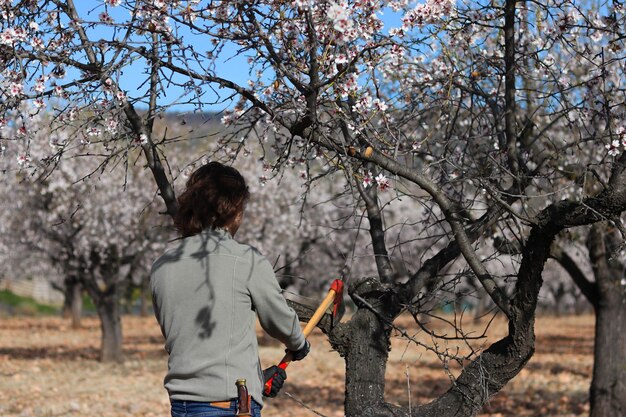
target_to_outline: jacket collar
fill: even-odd
[[[215,228],[217,229],[210,228],[206,228],[208,229],[204,229],[199,233],[201,234],[209,236],[214,236],[219,238],[220,240],[225,239],[231,239],[232,237],[229,231],[224,228]]]

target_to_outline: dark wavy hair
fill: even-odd
[[[187,182],[185,191],[178,198],[179,207],[174,220],[174,225],[182,237],[188,237],[199,233],[206,228],[214,229],[228,227],[244,209],[246,203],[250,195],[249,190],[242,175],[235,168],[216,162],[210,162],[193,172]]]

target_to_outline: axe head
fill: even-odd
[[[331,286],[331,290],[334,290],[335,294],[333,302],[332,320],[331,322],[333,327],[340,322],[345,312],[345,305],[343,302],[343,292],[344,284],[341,279],[336,279]]]

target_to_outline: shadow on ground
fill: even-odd
[[[0,347],[0,356],[4,356],[16,360],[41,360],[45,359],[63,361],[93,360],[99,361],[100,350],[96,347],[82,347],[76,348],[60,345],[55,346],[37,347],[14,347],[6,348]],[[138,349],[134,348],[124,348],[123,352],[125,360],[160,358],[168,355],[163,348]]]

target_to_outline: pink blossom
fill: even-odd
[[[378,99],[373,100],[373,106],[379,111],[383,112],[387,110],[388,109],[388,105],[383,101],[377,98]]]
[[[310,0],[295,0],[294,2],[294,6],[301,9],[307,10],[314,5],[314,1]]]
[[[104,23],[107,24],[112,24],[114,21],[112,17],[105,11],[104,11],[99,14],[99,20]]]
[[[404,47],[403,49],[400,45],[394,44],[392,46],[390,51],[393,57],[397,59],[403,58],[405,54]]]
[[[112,92],[114,87],[113,80],[110,78],[108,78],[104,81],[103,86],[103,90],[107,92]]]
[[[10,96],[15,97],[20,96],[23,92],[23,84],[19,83],[11,82],[9,85],[9,89],[8,91]]]
[[[79,114],[79,111],[77,107],[72,107],[69,112],[69,117],[70,121],[75,121],[77,118]]]
[[[368,171],[367,174],[364,175],[362,183],[365,188],[369,187],[373,182],[373,180],[371,172]]]
[[[28,35],[25,29],[21,27],[18,27],[13,30],[13,35],[15,40],[22,42],[27,40]]]
[[[106,127],[107,131],[113,134],[117,133],[118,121],[112,118],[110,118],[106,120]]]
[[[12,45],[14,41],[15,37],[14,36],[14,32],[12,28],[8,28],[3,31],[0,35],[0,43],[7,45]]]
[[[23,155],[23,154],[17,156],[17,162],[20,167],[23,167],[29,164],[30,161],[30,157],[27,155]]]
[[[454,0],[427,0],[425,4],[419,4],[413,9],[408,11],[402,19],[404,24],[403,27],[404,30],[410,29],[416,26],[422,26],[426,24],[432,24],[440,22],[444,18],[452,14],[455,5]]]
[[[356,92],[358,89],[358,75],[354,73],[350,73],[343,77],[342,83],[338,86],[342,97],[345,98],[350,94]]]
[[[60,97],[66,97],[67,95],[64,88],[61,86],[58,85],[54,87],[54,94]]]
[[[109,6],[115,7],[120,5],[121,4],[121,0],[105,0],[105,4]]]
[[[38,80],[35,84],[33,88],[35,92],[41,93],[45,91],[45,85],[43,81],[42,80]]]
[[[34,100],[33,103],[36,108],[41,108],[45,106],[45,102],[40,98],[38,98]]]
[[[372,108],[372,99],[370,95],[366,93],[361,96],[358,100],[354,107],[356,111],[361,112],[361,113],[368,109]]]
[[[391,37],[396,36],[400,38],[403,38],[405,35],[403,28],[393,28],[389,30],[389,34]]]
[[[223,115],[221,119],[221,123],[226,126],[230,126],[235,120],[235,118],[232,112],[228,111],[224,111]]]
[[[2,18],[7,21],[12,20],[15,16],[14,12],[12,9],[6,10],[6,8],[2,8],[1,13]],[[10,3],[11,2],[7,3],[10,4]]]
[[[339,32],[343,33],[348,31],[352,29],[353,25],[353,21],[350,19],[348,5],[344,2],[340,3],[342,4],[332,3],[327,11],[327,17],[333,24],[334,29]]]
[[[349,63],[349,59],[347,55],[341,53],[336,56],[335,56],[333,60],[335,64],[347,64]]]
[[[116,97],[119,102],[124,103],[126,100],[126,96],[124,92],[123,91],[119,91],[116,93]]]
[[[33,48],[37,50],[40,50],[44,49],[44,44],[42,39],[36,36],[32,38],[30,43]]]
[[[608,155],[612,156],[616,156],[620,154],[619,145],[620,147],[620,141],[618,140],[613,140],[610,144],[606,144],[605,147],[608,151]]]
[[[591,34],[590,38],[592,41],[597,43],[601,41],[604,37],[604,33],[600,30],[596,30]]]
[[[389,180],[384,174],[380,173],[380,174],[376,176],[375,180],[377,184],[380,191],[385,191],[390,188],[390,182]]]

